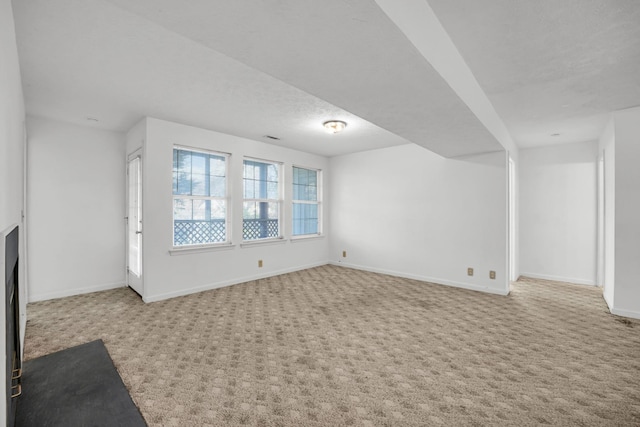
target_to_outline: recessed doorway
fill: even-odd
[[[126,223],[127,245],[127,285],[143,297],[142,256],[143,241],[142,230],[142,168],[141,153],[138,149],[138,151],[129,156],[127,167],[127,219]]]

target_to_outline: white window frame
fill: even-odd
[[[211,248],[211,249],[227,247],[232,244],[231,203],[230,180],[230,153],[191,147],[182,145],[173,145],[172,150],[172,158],[174,150],[181,150],[190,152],[217,156],[225,159],[225,189],[224,197],[212,196],[199,196],[174,194],[172,189],[172,249],[171,253],[188,252]],[[206,200],[217,201],[221,200],[225,202],[225,241],[221,242],[198,243],[194,244],[179,245],[175,245],[175,216],[174,204],[176,199]],[[173,163],[172,165],[172,173],[173,171]]]
[[[243,202],[242,217],[241,217],[243,226],[242,239],[243,245],[250,245],[260,243],[279,241],[284,239],[283,230],[284,216],[283,201],[284,203],[283,194],[284,184],[283,163],[276,161],[250,157],[243,157],[242,182],[242,190]],[[244,239],[244,202],[256,202],[277,203],[278,213],[278,232],[276,237],[269,237],[253,239]],[[278,199],[260,198],[245,198],[245,182],[244,167],[246,161],[268,164],[276,166],[278,175],[278,182],[277,186],[278,192]]]
[[[291,240],[301,239],[305,239],[319,237],[323,235],[323,218],[322,211],[323,189],[322,181],[323,177],[323,174],[321,169],[297,165],[293,164],[291,169],[292,173],[292,178],[291,187],[292,191],[291,212]],[[317,205],[318,213],[318,229],[317,233],[304,234],[294,235],[294,223],[295,219],[294,214],[294,204],[313,204]],[[299,200],[295,199],[293,172],[293,168],[303,169],[316,172],[317,186],[317,201]]]

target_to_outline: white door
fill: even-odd
[[[142,296],[144,296],[143,289],[142,266],[142,205],[141,157],[139,151],[130,156],[127,168],[127,206],[127,282],[130,287]]]

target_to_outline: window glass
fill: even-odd
[[[193,245],[211,244],[228,242],[227,227],[227,193],[226,182],[227,156],[219,153],[211,153],[178,148],[173,149],[173,243],[174,247]]]
[[[320,203],[318,185],[320,171],[296,167],[293,167],[293,196],[292,217],[293,236],[299,236],[316,234],[320,234],[321,230],[320,215]]]
[[[243,240],[255,240],[281,237],[280,222],[281,203],[279,178],[280,174],[280,164],[276,163],[245,159],[243,170],[243,188],[244,192],[243,213]]]

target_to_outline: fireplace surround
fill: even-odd
[[[19,229],[16,225],[2,234],[4,253],[5,290],[6,336],[6,404],[7,414],[6,425],[10,427],[14,426],[17,400],[22,391],[21,379],[22,371],[22,366],[20,345],[19,320]]]

